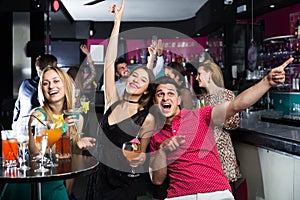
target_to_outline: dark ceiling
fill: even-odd
[[[253,5],[254,9],[253,10],[253,14],[254,18],[262,15],[263,14],[274,11],[275,10],[289,6],[299,3],[300,3],[299,0],[253,0]],[[234,3],[235,7],[237,7],[243,5],[247,5],[247,12],[239,13],[241,14],[236,14],[236,17],[239,19],[251,19],[252,10],[251,9],[252,5],[252,1],[250,0],[235,0]],[[270,8],[271,3],[275,5],[275,8]]]
[[[190,36],[194,36],[198,33],[201,33],[201,35],[206,35],[211,32],[215,30],[219,27],[225,24],[231,23],[235,23],[237,19],[251,19],[252,15],[252,8],[251,10],[252,0],[233,0],[233,4],[229,5],[225,5],[223,0],[209,0],[199,11],[195,17],[191,19],[182,21],[170,22],[150,22],[141,24],[140,22],[124,23],[123,27],[127,27],[127,29],[134,28],[134,26],[138,27],[143,25],[177,29],[182,32]],[[299,0],[253,0],[253,17],[255,18],[263,14],[285,7],[293,5],[299,3]],[[0,12],[12,12],[23,11],[33,12],[37,10],[34,7],[34,2],[38,1],[42,2],[42,6],[47,0],[0,0]],[[55,18],[56,21],[62,20],[67,21],[70,23],[74,23],[68,14],[66,10],[62,9],[62,14]],[[237,14],[236,8],[242,5],[247,5],[247,11]],[[277,7],[273,8],[269,8],[271,2]],[[98,26],[103,25],[108,23],[97,22]]]

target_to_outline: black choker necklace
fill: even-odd
[[[131,103],[138,104],[140,102],[136,101],[133,101],[125,99],[122,99],[125,101]]]

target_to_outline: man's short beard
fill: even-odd
[[[130,76],[128,75],[124,75],[119,78],[121,79],[126,79]]]

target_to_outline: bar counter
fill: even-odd
[[[282,152],[293,155],[300,156],[300,127],[286,125],[278,124],[278,120],[274,120],[274,123],[270,122],[266,122],[256,119],[249,119],[241,118],[241,122],[239,128],[235,130],[231,131],[233,141],[237,141],[264,148]]]
[[[275,120],[261,121],[259,114],[242,116],[239,128],[231,131],[231,134],[235,150],[242,174],[247,183],[247,194],[248,199],[280,200],[284,199],[295,200],[300,200],[300,191],[296,188],[300,188],[300,127],[280,124],[278,119]]]

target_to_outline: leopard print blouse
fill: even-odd
[[[242,176],[239,169],[234,149],[230,135],[228,130],[232,130],[238,127],[240,122],[239,113],[238,113],[231,117],[232,118],[227,119],[223,126],[216,126],[214,130],[214,134],[217,146],[219,156],[222,166],[224,172],[230,182],[234,182],[241,178]],[[236,97],[232,91],[225,89],[221,89],[215,94],[211,94],[203,96],[204,102],[207,105],[217,105],[227,101],[233,100]]]

